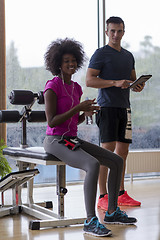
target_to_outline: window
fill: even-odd
[[[121,1],[115,0],[116,1],[106,0],[106,19],[112,16],[120,16],[124,20],[125,24],[125,34],[123,38],[122,46],[132,52],[135,58],[136,66],[135,64],[137,76],[138,77],[143,74],[152,74],[152,78],[147,82],[144,90],[140,93],[131,92],[132,123],[133,131],[133,142],[130,146],[131,149],[152,148],[160,148],[160,115],[159,92],[160,87],[159,78],[159,69],[160,47],[160,34],[156,27],[159,22],[158,11],[158,2],[155,0],[153,0],[152,4],[143,0],[141,1],[135,0],[132,4],[126,0]]]
[[[6,46],[7,91],[8,96],[13,89],[25,89],[37,92],[44,89],[44,85],[47,80],[52,78],[51,74],[45,70],[44,65],[43,57],[48,45],[57,38],[73,38],[83,43],[85,51],[89,59],[98,46],[102,46],[103,40],[98,38],[98,26],[101,35],[105,29],[101,28],[102,18],[101,14],[98,22],[97,14],[98,2],[101,9],[103,6],[102,1],[92,0],[83,0],[79,1],[71,0],[40,0],[6,0]],[[132,6],[128,0],[118,1],[105,0],[106,19],[111,16],[118,16],[122,17],[125,23],[125,34],[122,42],[122,46],[132,52],[136,61],[136,67],[137,77],[143,74],[153,74],[152,79],[147,82],[144,91],[140,93],[131,92],[131,100],[133,132],[133,142],[130,146],[131,149],[148,148],[160,148],[160,125],[159,121],[160,117],[159,92],[159,68],[158,64],[160,55],[160,34],[157,30],[158,16],[158,4],[157,0],[153,0],[152,5],[143,0],[141,1],[135,0]],[[42,146],[45,135],[46,124],[31,124],[27,123],[28,146]],[[89,126],[84,123],[79,126],[79,136],[87,140],[97,144],[99,143],[98,134],[98,130],[95,124]],[[7,140],[9,146],[19,146],[21,137],[20,123],[7,125]],[[82,100],[87,97],[92,98],[97,96],[97,89],[85,88],[85,75],[88,61],[83,69],[78,72],[73,78],[82,85],[84,94]],[[54,182],[53,168],[39,166],[41,175],[36,177],[37,181],[50,182]],[[83,179],[83,173],[75,168],[73,172],[69,166],[67,169],[67,181]],[[12,108],[21,110],[20,106],[11,105],[7,98],[7,109]],[[34,109],[44,109],[44,106],[35,104]],[[50,174],[48,174],[48,169],[50,170]],[[46,177],[45,170],[48,176]],[[17,133],[15,137],[15,130]],[[37,132],[39,133],[37,138]]]
[[[71,0],[40,0],[6,0],[6,39],[7,51],[6,55],[7,81],[7,97],[13,89],[24,89],[33,91],[34,93],[43,90],[46,81],[52,78],[51,74],[45,70],[43,57],[49,44],[55,39],[68,37],[73,38],[80,42],[84,45],[84,49],[89,59],[97,47],[98,38],[97,33],[97,0],[83,0],[79,1]],[[27,142],[29,146],[42,146],[45,135],[46,123],[42,124],[27,123]],[[21,124],[7,124],[7,141],[9,146],[19,146],[21,139]],[[83,99],[93,97],[96,90],[88,89],[84,88],[85,84],[85,75],[88,62],[87,62],[83,69],[78,72],[74,77],[81,85],[84,92]],[[39,181],[44,177],[43,181],[48,182],[53,182],[53,168],[39,166],[41,174]],[[74,173],[70,174],[71,168],[68,168],[68,180],[73,180],[81,178],[79,170],[74,169]],[[18,109],[20,112],[23,106],[10,105],[8,98],[7,101],[7,109]],[[80,128],[81,135],[85,135],[85,123]],[[44,109],[44,107],[37,104],[35,104],[33,109]],[[47,178],[44,173],[47,172]],[[93,137],[87,136],[89,139]],[[15,137],[15,131],[17,132]],[[95,123],[93,127],[95,128]],[[95,139],[98,138],[94,136]]]

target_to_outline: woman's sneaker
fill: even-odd
[[[128,217],[128,216],[123,210],[122,212],[118,206],[116,210],[116,211],[111,214],[108,214],[108,212],[106,212],[104,220],[105,223],[110,224],[123,224],[127,225],[136,223],[137,221],[137,219],[132,217]]]
[[[97,217],[93,217],[90,221],[90,222],[87,223],[87,220],[85,220],[84,225],[83,231],[88,234],[89,234],[100,237],[108,236],[112,234],[111,231],[112,230],[107,229],[104,225],[99,222]]]

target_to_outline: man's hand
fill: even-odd
[[[119,87],[123,89],[125,89],[129,87],[130,86],[130,82],[131,83],[134,81],[126,80],[117,80],[119,81],[115,81],[115,87]]]
[[[132,90],[136,92],[140,92],[144,89],[145,83],[144,81],[143,83],[139,84],[135,87],[132,89]]]

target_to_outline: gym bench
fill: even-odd
[[[22,210],[19,212],[24,212],[38,219],[30,221],[29,226],[30,230],[38,230],[42,228],[49,227],[67,226],[71,225],[82,224],[86,218],[69,218],[65,217],[64,210],[64,196],[67,192],[66,185],[66,168],[65,163],[60,160],[54,156],[50,154],[46,153],[43,147],[28,147],[27,142],[26,125],[27,121],[30,122],[46,122],[45,111],[32,111],[31,108],[36,101],[40,104],[44,104],[43,92],[36,93],[26,90],[13,90],[10,94],[9,98],[11,103],[17,105],[25,105],[21,112],[14,110],[0,110],[0,123],[19,122],[19,120],[22,124],[22,132],[21,143],[20,147],[8,147],[3,150],[3,155],[9,156],[16,161],[20,172],[25,172],[29,167],[29,171],[33,170],[36,165],[56,165],[57,174],[56,178],[56,182],[58,199],[58,213],[54,213],[52,210],[48,209],[53,207],[52,202],[46,202],[46,206],[44,207],[34,203],[33,196],[33,176],[31,179],[27,179],[27,203],[25,207],[22,203],[21,194],[21,189],[22,183],[18,188],[18,193],[17,208]],[[14,199],[14,204],[16,201],[16,194],[13,195]],[[1,208],[0,210],[0,218],[1,216]],[[5,213],[8,215],[9,211]]]
[[[1,202],[0,217],[12,214],[16,214],[22,211],[22,209],[26,207],[21,203],[21,207],[19,204],[18,206],[18,201],[19,187],[25,183],[30,179],[32,179],[35,175],[39,173],[38,169],[33,169],[31,170],[22,171],[11,173],[7,175],[3,178],[0,181]],[[5,207],[4,204],[4,192],[9,189],[10,187],[12,190],[12,206],[10,207]]]

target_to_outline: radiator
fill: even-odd
[[[129,153],[127,159],[126,170],[126,174],[142,173],[149,172],[160,172],[160,149],[140,149],[142,150],[129,151]]]

